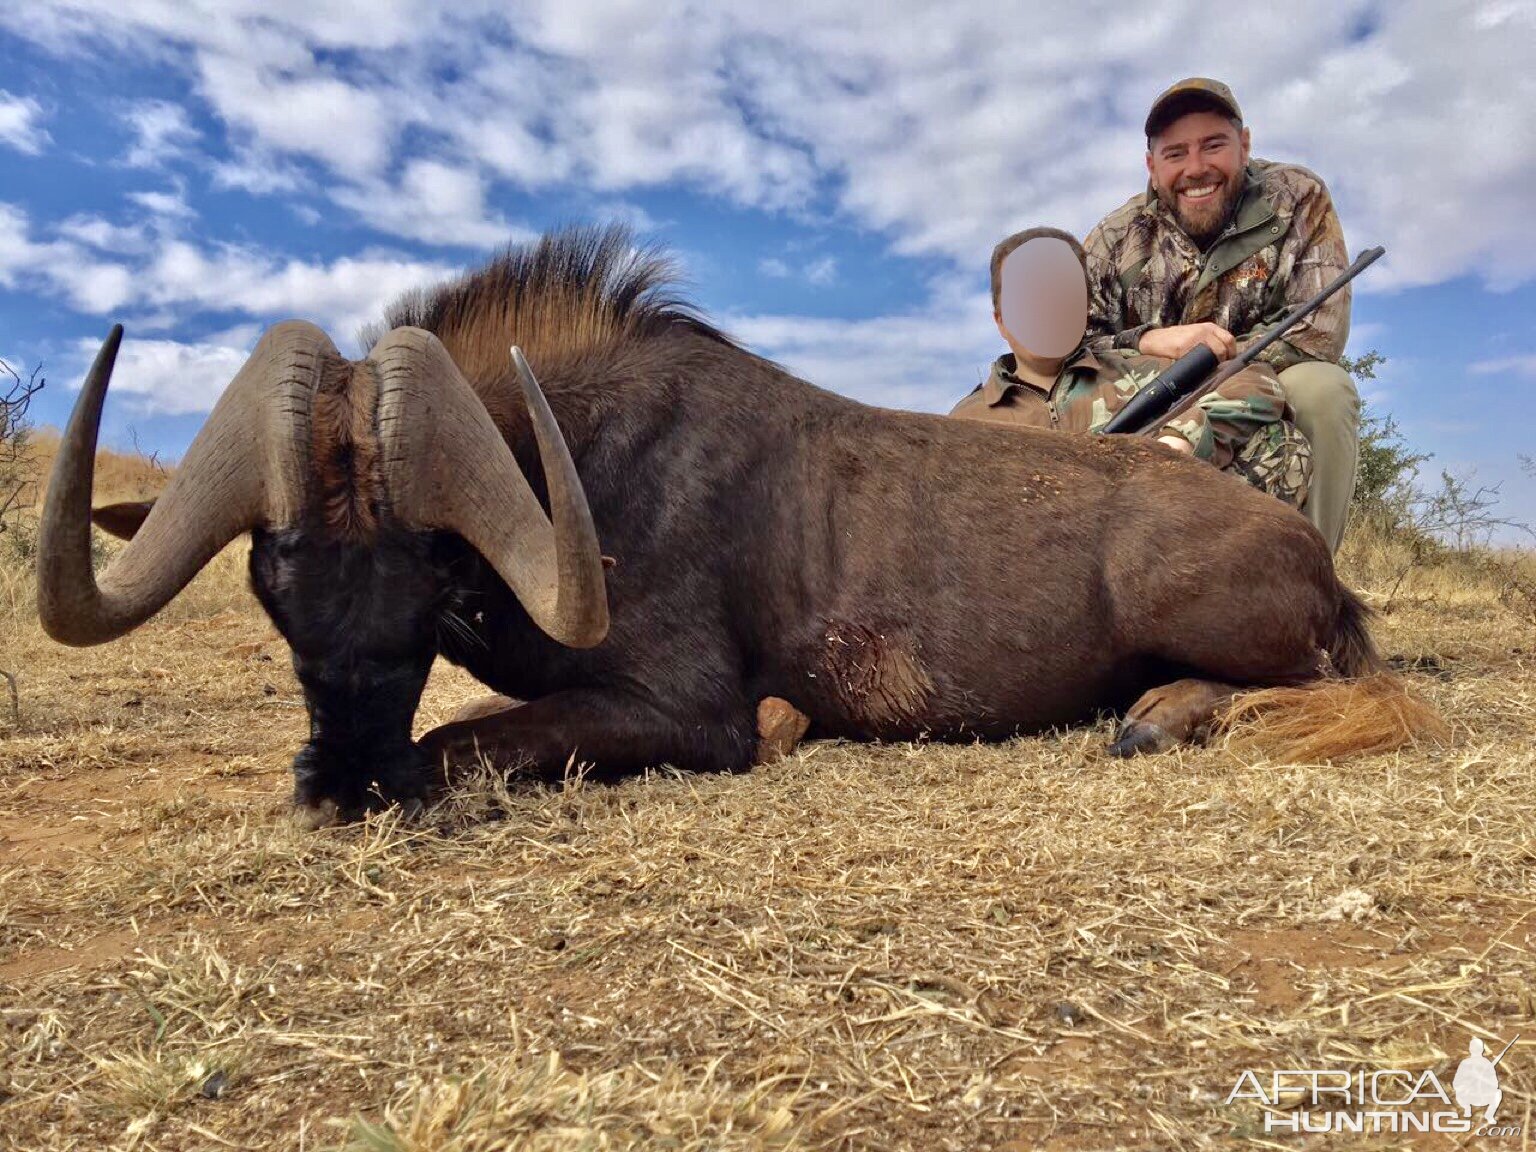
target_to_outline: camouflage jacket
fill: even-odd
[[[1015,358],[1011,352],[995,360],[988,378],[952,410],[951,416],[1086,433],[1099,431],[1124,404],[1171,362],[1165,359],[1123,350],[1093,351],[1081,346],[1064,364],[1048,393],[1014,374]],[[1189,439],[1196,456],[1226,469],[1250,438],[1266,425],[1289,416],[1280,382],[1271,367],[1259,363],[1239,372],[1161,431]]]
[[[1244,189],[1231,225],[1203,254],[1150,187],[1098,223],[1085,242],[1090,289],[1089,342],[1095,350],[1136,349],[1145,330],[1206,321],[1217,323],[1235,336],[1240,351],[1274,326],[1287,310],[1309,298],[1344,271],[1349,262],[1339,221],[1326,187],[1316,175],[1302,167],[1254,159],[1247,166]],[[1304,360],[1338,361],[1349,331],[1350,290],[1347,286],[1260,356],[1280,371]]]

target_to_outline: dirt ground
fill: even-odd
[[[1432,1138],[1427,1147],[1529,1148],[1536,1077],[1536,663],[1531,622],[1486,590],[1450,579],[1397,598],[1375,633],[1457,730],[1453,747],[1290,766],[1248,759],[1227,742],[1121,763],[1103,755],[1107,725],[986,747],[810,745],[785,762],[736,777],[654,774],[617,785],[478,782],[410,826],[387,814],[355,827],[302,832],[288,820],[288,762],[305,734],[305,715],[284,647],[241,587],[242,548],[233,548],[157,621],[113,645],[78,652],[47,642],[30,616],[27,578],[12,571],[0,591],[0,666],[18,675],[20,717],[0,721],[0,1146],[21,1149],[350,1149],[485,1152],[495,1149],[1020,1149],[1400,1147],[1416,1138],[1309,1137],[1265,1129],[1265,1109],[1250,1098],[1226,1103],[1244,1070],[1434,1070],[1446,1088],[1473,1035],[1497,1049],[1524,1033],[1501,1064],[1504,1137]],[[437,669],[418,722],[424,729],[481,691],[461,671]]]

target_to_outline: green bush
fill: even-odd
[[[1420,468],[1434,457],[1432,453],[1418,452],[1407,444],[1391,414],[1378,415],[1362,404],[1357,478],[1352,503],[1352,518],[1356,524],[1409,547],[1420,560],[1433,559],[1447,552],[1463,554],[1485,546],[1498,528],[1530,529],[1520,522],[1498,514],[1498,485],[1475,485],[1471,478],[1440,470],[1438,487],[1426,487],[1420,483]],[[1361,385],[1376,378],[1376,370],[1387,361],[1377,350],[1371,350],[1357,358],[1341,357],[1340,363]]]

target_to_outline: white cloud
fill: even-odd
[[[32,237],[27,213],[17,205],[0,202],[0,287],[34,294],[45,285],[70,296],[77,305],[81,299],[69,291],[66,278],[93,264],[92,259],[68,241],[38,242]],[[114,294],[114,287],[104,281],[89,296],[97,302]]]
[[[1484,360],[1469,365],[1469,372],[1480,375],[1508,374],[1536,378],[1536,353]]]
[[[624,200],[608,199],[594,202],[585,214],[598,221],[618,223],[629,227],[635,234],[640,235],[657,231],[663,226],[663,222],[658,220],[639,205]]]
[[[1452,4],[1415,3],[1383,6],[1379,31],[1367,40],[1334,46],[1308,71],[1260,90],[1252,119],[1260,145],[1278,155],[1300,153],[1330,181],[1355,248],[1383,242],[1389,253],[1380,268],[1361,280],[1362,291],[1434,283],[1477,272],[1494,288],[1511,287],[1536,275],[1536,247],[1528,242],[1529,190],[1536,182],[1536,121],[1528,111],[1536,105],[1536,6],[1528,4],[1481,5],[1461,0]]]
[[[144,225],[118,225],[98,215],[78,214],[68,218],[56,227],[60,236],[91,248],[119,254],[135,254],[145,252],[150,240]]]
[[[291,58],[308,44],[330,49],[386,50],[408,44],[433,27],[437,19],[410,0],[375,0],[361,17],[352,0],[45,0],[0,6],[0,26],[58,53],[124,48],[167,61],[166,45],[192,46],[202,50],[255,53],[274,59]],[[468,0],[454,9],[467,15],[483,5]]]
[[[797,269],[792,267],[788,261],[778,257],[769,257],[758,260],[758,270],[762,275],[777,279],[785,279],[798,274],[807,283],[816,287],[827,287],[837,280],[838,262],[835,256],[827,255],[806,262]]]
[[[172,192],[147,191],[131,192],[126,195],[127,199],[150,212],[153,216],[167,218],[187,218],[197,215],[186,201],[184,189],[179,188]]]
[[[251,344],[235,345],[219,342],[182,343],[174,340],[134,338],[130,335],[122,344],[112,378],[111,392],[118,398],[129,397],[132,410],[141,415],[183,415],[207,412],[249,356]],[[95,356],[100,342],[87,338],[76,343],[75,357],[82,366]]]
[[[311,263],[233,245],[204,248],[183,240],[164,244],[135,277],[135,304],[190,313],[201,311],[230,311],[271,320],[293,317],[309,319],[328,331],[343,346],[360,325],[376,319],[385,305],[406,290],[435,282],[457,272],[454,266],[409,260],[385,253],[339,258],[328,263]]]
[[[485,183],[474,168],[458,167],[432,160],[409,161],[396,184],[381,182],[339,188],[331,193],[334,200],[379,230],[431,244],[487,248],[534,237],[536,233],[490,213],[485,202]]]
[[[165,101],[147,100],[130,105],[122,114],[122,118],[135,132],[135,140],[124,157],[124,162],[131,167],[159,168],[169,161],[186,155],[190,147],[200,136],[182,106]]]
[[[988,296],[967,291],[964,281],[955,278],[930,285],[930,303],[911,313],[850,320],[784,315],[740,315],[726,318],[724,327],[756,351],[771,358],[813,384],[880,406],[938,412],[946,411],[981,381],[994,357],[1004,350],[991,318]]]
[[[837,259],[832,256],[824,256],[808,263],[804,269],[805,278],[811,284],[817,286],[827,286],[835,282],[837,275]]]
[[[113,313],[131,304],[135,294],[135,277],[130,269],[122,265],[96,261],[75,264],[66,264],[44,272],[44,277],[54,282],[65,291],[75,309],[82,312],[97,314]]]
[[[10,390],[29,380],[33,369],[20,357],[9,356],[0,351],[0,395],[4,395]]]
[[[168,316],[184,320],[204,313],[235,313],[268,322],[300,316],[323,326],[344,349],[359,326],[377,318],[384,306],[406,290],[441,281],[460,270],[453,265],[407,259],[388,252],[368,252],[317,264],[237,245],[200,246],[182,238],[163,236],[149,250],[112,250],[83,238],[116,239],[112,224],[90,218],[74,218],[73,234],[34,240],[26,212],[0,201],[0,287],[44,288],[65,297],[76,310],[92,315],[145,314],[150,325],[164,327]]]
[[[264,150],[306,156],[347,177],[360,178],[375,176],[385,165],[398,127],[380,93],[319,71],[311,62],[304,73],[297,74],[285,68],[275,68],[245,56],[205,53],[199,56],[200,88],[215,110],[232,127],[250,134]]]
[[[38,125],[43,113],[41,105],[30,97],[17,96],[0,89],[0,142],[28,155],[38,155],[51,138],[48,132]]]
[[[26,267],[34,257],[34,246],[29,239],[27,214],[17,205],[0,202],[0,286],[10,286],[17,271]]]
[[[241,189],[257,197],[296,192],[306,187],[307,181],[297,165],[285,161],[264,150],[248,147],[238,147],[229,159],[216,161],[213,166],[213,186],[222,189]]]

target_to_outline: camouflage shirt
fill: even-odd
[[[1122,406],[1171,362],[1165,359],[1119,349],[1096,352],[1081,346],[1064,364],[1048,393],[1016,375],[1012,352],[995,360],[988,378],[952,410],[951,416],[1087,433],[1098,432]],[[1288,416],[1283,390],[1272,368],[1258,363],[1236,374],[1159,432],[1181,436],[1191,443],[1196,457],[1227,468],[1252,436],[1265,426]]]
[[[1349,262],[1339,221],[1324,183],[1305,167],[1253,159],[1246,169],[1244,188],[1230,226],[1202,253],[1150,187],[1098,223],[1085,242],[1090,289],[1089,342],[1094,349],[1136,349],[1145,330],[1206,321],[1220,325],[1235,336],[1239,351],[1270,330],[1289,309],[1306,300],[1343,272]],[[1304,360],[1337,361],[1344,349],[1349,329],[1350,290],[1347,286],[1260,356],[1280,371]]]

